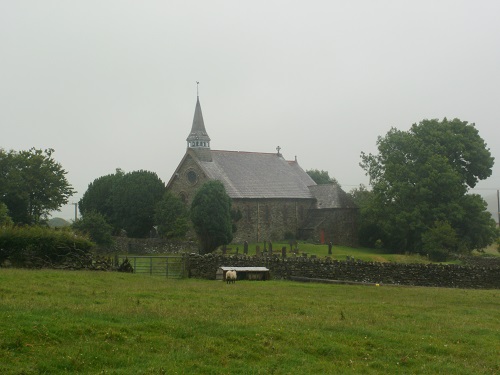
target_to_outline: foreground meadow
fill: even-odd
[[[500,374],[500,290],[475,290],[306,284],[280,281],[254,282],[242,281],[230,286],[222,282],[192,279],[172,280],[142,275],[96,272],[35,271],[0,269],[0,374],[63,374],[78,373],[99,374],[313,374],[386,373],[411,374]]]

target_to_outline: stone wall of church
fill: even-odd
[[[302,239],[318,243],[327,243],[331,242],[335,245],[341,245],[354,247],[358,245],[357,226],[357,222],[358,210],[351,208],[337,208],[333,209],[311,209],[308,213],[307,221],[315,226],[313,228],[309,225],[308,229],[300,231],[299,236]]]
[[[173,177],[174,178],[170,184],[169,189],[173,194],[180,197],[189,207],[197,191],[204,183],[209,181],[209,179],[195,161],[192,156],[188,154],[179,169]]]
[[[236,224],[237,230],[234,234],[233,242],[240,243],[245,241],[252,242],[284,240],[286,234],[296,235],[298,229],[306,217],[309,209],[313,203],[313,199],[235,199],[233,202],[233,209],[240,210],[242,217]]]
[[[321,242],[327,243],[331,241],[337,245],[357,246],[356,221],[357,209],[313,209],[314,199],[233,199],[233,209],[239,209],[243,217],[236,224],[237,230],[234,234],[233,242],[238,243],[247,242],[275,241],[284,239],[290,235],[320,243]],[[189,207],[198,189],[206,182],[210,180],[205,174],[191,155],[192,151],[188,152],[169,184],[169,190],[175,195],[181,198]],[[195,233],[192,229],[188,234],[188,238],[196,238]]]

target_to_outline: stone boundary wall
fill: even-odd
[[[215,280],[217,269],[221,266],[261,266],[269,268],[272,279],[290,279],[294,277],[300,277],[370,283],[390,284],[416,286],[491,289],[500,289],[500,267],[485,267],[431,264],[412,264],[353,261],[339,261],[327,259],[319,259],[299,257],[294,258],[231,256],[209,254],[205,255],[188,254],[186,267],[189,277],[209,279]]]
[[[470,256],[466,256],[468,257],[463,257],[459,258],[464,264],[468,266],[487,267],[500,268],[500,257],[490,257]]]
[[[151,238],[141,239],[122,237],[114,237],[115,243],[112,249],[102,249],[102,252],[107,252],[118,253],[121,255],[153,255],[169,253],[174,254],[184,253],[187,251],[191,252],[198,251],[198,243],[194,241],[179,241],[156,238]]]

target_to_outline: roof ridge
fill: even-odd
[[[228,150],[210,150],[213,152],[229,152],[233,153],[250,154],[255,154],[272,155],[278,155],[274,152],[262,152],[246,151]]]

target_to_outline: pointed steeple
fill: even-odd
[[[188,148],[197,149],[201,148],[210,149],[210,138],[207,133],[205,127],[200,103],[198,95],[195,110],[191,131],[189,135],[186,140]]]

